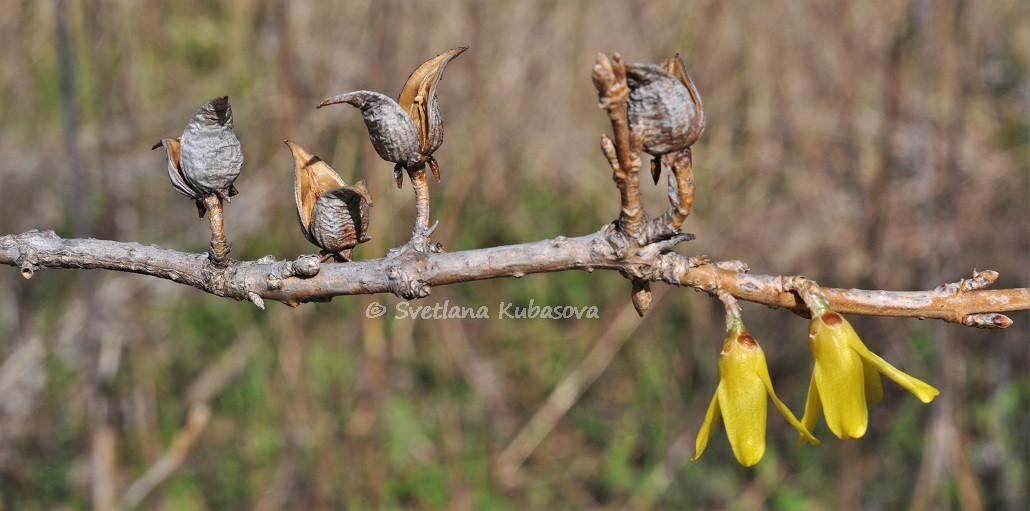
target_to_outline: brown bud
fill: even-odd
[[[625,86],[626,76],[626,67],[620,55],[616,53],[610,58],[602,53],[598,53],[595,64],[592,70],[592,79],[598,91],[602,101],[602,106],[609,107],[616,98],[623,98],[627,91]]]
[[[324,100],[316,108],[339,103],[346,103],[359,108],[369,133],[369,137],[379,156],[383,159],[407,167],[415,167],[421,163],[423,157],[419,151],[419,134],[411,117],[391,98],[377,92],[361,90],[339,95]]]
[[[632,303],[639,316],[643,317],[649,309],[653,298],[650,288],[650,283],[646,281],[633,279],[632,284]]]
[[[294,157],[295,181],[295,197],[298,219],[305,238],[339,260],[349,259],[349,250],[358,244],[368,241],[367,232],[372,201],[363,180],[349,187],[332,168],[322,160],[287,139],[288,145]]]
[[[202,197],[213,193],[227,199],[234,182],[242,169],[243,155],[240,143],[234,132],[232,112],[227,95],[212,100],[198,109],[186,128],[180,140],[179,163],[182,176],[191,189]]]
[[[642,144],[644,150],[651,155],[657,156],[681,150],[693,144],[699,137],[703,128],[703,121],[700,102],[695,102],[690,89],[663,67],[653,64],[629,64],[626,70],[627,82],[630,88],[628,111],[628,120],[635,136]]]
[[[453,59],[465,51],[468,47],[459,47],[441,54],[421,64],[408,78],[402,89],[398,99],[398,105],[411,116],[418,131],[420,152],[426,156],[431,156],[441,146],[443,139],[443,124],[438,103],[436,88],[442,77],[446,65]]]

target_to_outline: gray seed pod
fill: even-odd
[[[380,93],[362,90],[338,95],[323,101],[317,108],[333,104],[346,103],[359,108],[368,131],[371,142],[381,158],[408,168],[413,168],[421,162],[422,156],[419,150],[419,137],[417,129],[411,117],[391,98]]]
[[[182,176],[191,189],[202,195],[216,193],[224,198],[231,195],[233,183],[241,171],[243,160],[241,145],[234,132],[232,112],[227,95],[212,100],[198,109],[186,128],[181,138],[181,147],[179,161]]]
[[[704,125],[700,120],[700,107],[694,101],[689,90],[681,81],[659,65],[649,64],[629,64],[626,68],[627,82],[631,90],[628,107],[628,120],[635,135],[641,138],[644,150],[651,155],[657,156],[685,149],[698,140]]]
[[[353,186],[342,186],[328,190],[319,197],[312,211],[310,230],[314,243],[330,254],[338,254],[370,239],[366,236],[370,215],[370,205],[364,179]]]

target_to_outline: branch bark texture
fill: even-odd
[[[213,264],[207,254],[182,252],[139,243],[89,239],[62,239],[51,231],[30,231],[22,234],[0,236],[0,263],[19,267],[27,279],[41,268],[104,269],[144,274],[189,285],[217,296],[250,301],[263,307],[263,300],[275,300],[294,307],[305,302],[328,301],[340,295],[392,293],[408,300],[428,296],[434,286],[498,278],[518,278],[529,274],[576,270],[615,270],[631,278],[698,289],[712,294],[721,288],[738,299],[806,314],[805,305],[786,283],[789,279],[779,276],[748,274],[742,262],[708,262],[705,258],[689,257],[671,251],[675,245],[693,236],[680,235],[669,240],[626,251],[627,241],[611,224],[590,235],[570,238],[563,237],[521,244],[446,253],[427,253],[396,250],[379,259],[346,263],[319,263],[317,256],[303,256],[293,261],[279,261],[270,256],[254,261],[227,260],[222,267]],[[1003,328],[1012,323],[1002,312],[1030,309],[1030,288],[983,290],[992,280],[981,272],[972,278],[926,291],[892,291],[822,288],[833,309],[845,314],[931,318],[981,328]]]

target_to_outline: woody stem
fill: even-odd
[[[634,146],[628,119],[628,108],[629,88],[625,75],[625,65],[617,53],[610,59],[601,55],[595,68],[594,82],[600,94],[600,100],[608,115],[612,126],[614,139],[603,142],[603,148],[613,170],[613,178],[620,192],[621,201],[620,224],[622,230],[633,239],[642,229],[644,214],[641,204],[639,189],[639,172],[641,165],[639,148]]]
[[[662,156],[662,162],[672,170],[668,195],[670,206],[667,211],[655,220],[655,235],[659,237],[670,236],[677,233],[691,212],[694,200],[695,187],[692,169],[692,155],[690,147],[678,152]]]
[[[429,238],[431,231],[429,223],[430,209],[430,200],[428,183],[424,166],[416,170],[409,170],[408,173],[414,188],[416,203],[416,212],[415,225],[413,229],[411,243],[418,248],[426,248],[428,244]]]
[[[211,232],[211,241],[210,245],[211,249],[210,256],[213,263],[220,266],[225,265],[230,248],[226,241],[224,230],[223,210],[221,198],[217,194],[212,194],[204,197],[204,204],[208,212]]]

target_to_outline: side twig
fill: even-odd
[[[217,265],[222,265],[226,262],[230,248],[225,236],[224,231],[223,206],[221,197],[215,194],[210,194],[204,198],[204,205],[209,213],[209,217],[211,233],[211,261]]]
[[[641,203],[639,192],[640,148],[635,148],[628,120],[628,100],[630,91],[626,79],[626,69],[620,55],[616,53],[610,59],[603,54],[599,54],[593,70],[593,80],[598,90],[601,107],[607,111],[613,129],[614,141],[606,135],[602,136],[601,147],[613,170],[613,178],[620,192],[621,200],[620,228],[631,237],[641,231],[645,216]]]

